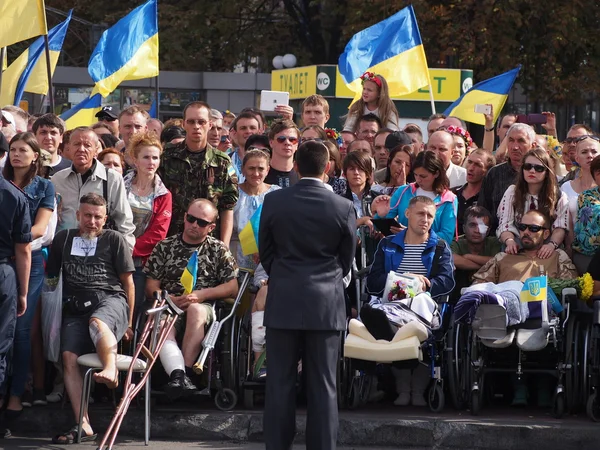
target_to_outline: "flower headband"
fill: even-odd
[[[453,135],[457,135],[461,137],[465,142],[467,148],[471,146],[472,146],[473,142],[469,132],[461,127],[457,127],[452,125],[447,127],[446,131]]]
[[[377,77],[375,73],[371,72],[365,72],[360,78],[363,86],[365,81],[371,81],[375,83],[380,89],[382,86],[381,79]]]
[[[340,133],[334,128],[325,128],[325,132],[327,136],[327,138],[331,140],[335,140],[338,146],[338,147],[342,145],[343,141]]]

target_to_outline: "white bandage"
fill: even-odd
[[[266,340],[266,330],[263,325],[264,315],[264,311],[258,311],[252,313],[252,330],[251,334],[252,340],[252,348],[254,352],[258,353],[263,351],[265,346]]]
[[[484,222],[482,218],[476,218],[476,221],[478,225],[478,229],[479,233],[483,236],[486,236],[489,228]]]
[[[159,354],[161,363],[163,366],[167,374],[171,375],[172,371],[177,369],[185,371],[185,362],[181,351],[175,341],[169,340],[167,339],[164,344]]]
[[[94,345],[94,347],[97,347],[97,345],[100,340],[104,335],[104,334],[100,329],[98,325],[95,321],[91,321],[89,325],[89,331],[91,339]]]

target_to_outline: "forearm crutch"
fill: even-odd
[[[145,401],[145,442],[147,446],[149,441],[150,413],[150,375],[152,367],[158,358],[161,350],[178,317],[183,311],[174,304],[170,298],[167,291],[163,289],[162,293],[155,290],[153,307],[146,312],[148,318],[140,337],[127,374],[123,390],[123,395],[113,418],[97,450],[111,450],[113,446],[123,420],[127,412],[131,402],[142,389],[146,386]],[[142,377],[137,384],[132,382],[132,378],[138,357],[141,353],[146,359],[146,365]]]

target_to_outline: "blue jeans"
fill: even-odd
[[[31,353],[31,327],[42,289],[44,277],[43,255],[41,250],[32,251],[32,259],[27,301],[27,309],[24,315],[17,319],[14,341],[13,361],[13,373],[10,394],[16,396],[21,397],[24,392],[30,367]]]
[[[8,361],[8,355],[13,345],[17,315],[17,299],[18,293],[17,278],[14,265],[11,263],[2,262],[0,265],[0,394],[4,393],[3,388],[6,380]]]
[[[146,300],[145,291],[146,280],[146,276],[143,272],[143,266],[138,266],[133,274],[133,278],[135,290],[135,301],[134,320],[140,312],[142,306]]]

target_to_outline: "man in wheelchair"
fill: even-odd
[[[212,303],[219,299],[235,297],[238,291],[238,269],[233,256],[225,244],[209,234],[214,230],[218,214],[217,210],[211,202],[205,199],[196,199],[190,204],[186,213],[183,232],[161,241],[154,249],[146,264],[144,271],[147,275],[146,294],[150,299],[156,290],[167,290],[175,304],[185,312],[177,320],[160,353],[160,360],[170,379],[165,388],[166,394],[172,399],[179,398],[184,394],[197,389],[190,379],[193,365],[200,352],[205,333],[205,328],[214,320]],[[193,292],[186,295],[181,282],[181,277],[192,255],[197,250],[197,277]],[[177,345],[177,336],[182,340],[181,350]]]
[[[394,272],[415,277],[420,281],[423,289],[434,298],[449,294],[454,287],[452,254],[448,245],[431,230],[436,212],[434,203],[429,197],[417,196],[411,200],[405,213],[408,220],[408,227],[397,234],[389,236],[381,240],[374,256],[374,261],[367,279],[367,290],[374,298],[381,298],[384,292],[389,273]],[[421,365],[411,373],[411,370],[392,368],[396,379],[396,388],[398,395],[395,404],[401,406],[411,403],[416,406],[425,406],[424,392],[429,382],[426,367]],[[360,318],[370,333],[377,339],[392,340],[398,328],[398,323],[395,317],[391,317],[386,310],[380,308],[381,302],[385,302],[389,299],[373,300],[361,309]]]

